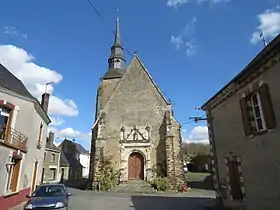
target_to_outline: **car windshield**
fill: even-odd
[[[55,186],[41,186],[33,193],[32,197],[51,197],[62,196],[66,196],[67,194],[63,186],[59,186],[53,185]]]

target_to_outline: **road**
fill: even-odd
[[[70,210],[75,210],[79,209],[86,210],[91,210],[95,209],[102,210],[155,210],[159,209],[162,210],[187,210],[205,210],[214,205],[213,193],[208,191],[196,191],[188,193],[182,194],[156,194],[150,195],[136,194],[134,195],[118,193],[103,192],[85,191],[70,188],[69,190],[72,194],[70,201]]]

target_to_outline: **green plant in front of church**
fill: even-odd
[[[152,187],[153,187],[158,191],[168,191],[169,189],[169,179],[166,177],[155,177],[152,181],[151,183]]]
[[[100,160],[99,169],[99,190],[104,191],[108,191],[112,189],[118,184],[119,176],[119,172],[114,169],[111,157],[105,157]]]
[[[168,191],[169,189],[169,185],[170,181],[169,180],[166,176],[166,169],[165,165],[161,163],[157,163],[153,168],[152,171],[155,176],[151,182],[150,183],[152,187],[158,191]]]

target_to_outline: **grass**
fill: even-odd
[[[191,188],[203,189],[208,190],[213,190],[213,182],[210,174],[208,173],[204,173],[190,172],[186,174],[186,178],[187,182]]]
[[[187,181],[202,182],[204,181],[206,177],[210,175],[210,173],[204,173],[192,172],[188,172],[190,173],[186,173],[186,175]]]

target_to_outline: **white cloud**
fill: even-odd
[[[50,117],[51,121],[52,121],[50,125],[51,126],[59,126],[63,124],[65,122],[64,119],[63,119],[59,117]]]
[[[167,0],[167,6],[177,8],[189,2],[187,1],[189,0]]]
[[[208,127],[206,126],[198,126],[194,127],[186,138],[183,138],[183,141],[189,143],[209,143],[208,131]]]
[[[231,1],[232,0],[197,0],[195,1],[199,4],[207,3],[212,4],[227,3]]]
[[[280,6],[278,6],[274,9],[272,9],[266,10],[262,13],[257,16],[257,17],[259,24],[256,28],[255,32],[253,32],[253,33],[250,40],[251,43],[254,44],[258,43],[261,39],[260,36],[260,32],[262,31],[265,38],[268,39],[272,39],[277,36],[280,32]]]
[[[59,135],[62,137],[76,138],[81,135],[81,132],[76,130],[73,130],[75,129],[68,127],[70,128],[66,128],[59,131]]]
[[[61,99],[55,96],[51,96],[50,101],[49,113],[54,115],[69,116],[77,116],[79,113],[78,108],[74,101],[69,99]]]
[[[60,130],[55,127],[51,127],[50,129],[49,127],[49,131],[52,131],[55,135],[55,139],[60,139],[57,141],[60,141],[64,139],[65,138],[73,139],[74,138],[80,139],[84,141],[90,141],[91,137],[91,132],[87,133],[83,133],[71,127],[65,128]]]
[[[55,71],[45,67],[37,65],[34,57],[23,49],[12,45],[0,45],[0,63],[2,64],[23,82],[32,95],[40,101],[41,99],[41,95],[45,90],[45,84],[49,82],[59,83],[63,79],[62,75]],[[48,91],[53,95],[50,97],[49,112],[50,115],[71,116],[77,116],[79,113],[77,106],[73,100],[67,99],[63,99],[59,98],[52,94],[54,90],[53,86],[49,84]]]
[[[231,1],[232,0],[167,0],[167,3],[166,1],[167,6],[172,7],[176,9],[188,3],[195,2],[193,3],[201,4],[208,3],[214,5],[212,4],[227,3]]]
[[[172,35],[171,38],[171,42],[175,47],[177,50],[180,50],[182,46],[184,43],[184,42],[181,36],[176,36]]]
[[[70,127],[59,130],[56,128],[54,127],[49,129],[50,131],[54,132],[55,136],[54,144],[57,146],[66,138],[70,140],[76,139],[75,140],[76,142],[81,144],[87,149],[89,149],[90,148],[91,132],[87,133],[83,133]]]
[[[185,51],[187,56],[191,56],[195,55],[197,51],[195,50],[197,49],[196,45],[192,42],[191,41],[187,41],[185,44]]]
[[[184,29],[184,34],[186,35],[190,35],[194,32],[195,26],[195,25],[197,22],[197,17],[193,17],[190,22],[187,22]]]
[[[194,33],[195,25],[197,21],[197,17],[193,17],[190,22],[188,22],[185,26],[183,31],[178,35],[177,36],[173,35],[172,34],[171,39],[170,41],[172,45],[174,45],[176,50],[183,50],[187,56],[191,56],[195,55],[197,51],[197,47],[193,39],[191,38],[190,38],[193,34]]]
[[[26,34],[19,31],[16,27],[12,26],[5,26],[3,29],[4,33],[8,35],[15,36],[20,36],[22,38],[27,39],[27,35]]]

